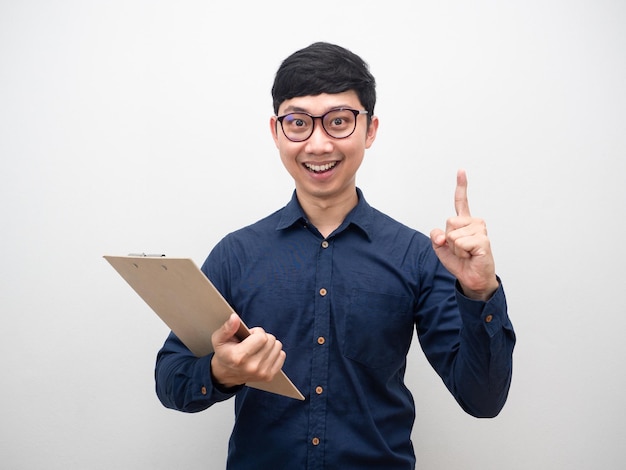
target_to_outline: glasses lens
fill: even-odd
[[[329,135],[336,138],[345,138],[354,132],[356,125],[356,119],[355,112],[350,109],[339,109],[337,110],[333,110],[324,115],[323,120],[323,126]]]
[[[292,113],[284,116],[281,123],[284,132],[287,138],[294,141],[299,141],[306,140],[311,135],[313,128],[313,119],[306,114],[296,113]]]

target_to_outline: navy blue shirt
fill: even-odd
[[[197,358],[171,333],[157,357],[155,389],[164,406],[187,412],[197,412],[235,395],[236,420],[229,444],[228,469],[414,469],[415,457],[410,437],[415,415],[414,399],[404,383],[407,354],[416,329],[423,353],[465,412],[478,417],[494,417],[505,403],[510,383],[515,335],[508,317],[504,293],[501,286],[487,303],[464,298],[450,273],[439,262],[428,237],[399,223],[368,205],[358,189],[359,202],[341,225],[326,239],[308,222],[295,195],[287,206],[259,222],[226,236],[212,251],[201,268],[249,327],[261,326],[280,340],[287,355],[283,369],[306,398],[304,402],[247,387],[225,391],[211,383],[210,356]]]

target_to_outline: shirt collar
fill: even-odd
[[[344,230],[349,226],[352,225],[360,229],[367,239],[371,241],[371,235],[374,211],[372,207],[366,201],[361,190],[356,188],[358,199],[358,204],[348,214],[345,219],[336,232],[338,233]],[[303,210],[300,205],[296,195],[295,189],[290,202],[283,208],[282,213],[276,228],[278,230],[283,230],[288,228],[300,221],[309,223]]]

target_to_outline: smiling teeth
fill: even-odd
[[[328,164],[320,165],[315,165],[306,163],[305,165],[307,169],[308,169],[315,172],[320,172],[327,171],[334,167],[335,166],[337,162],[333,162]]]

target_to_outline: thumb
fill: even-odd
[[[214,332],[212,340],[214,344],[222,344],[232,340],[239,328],[241,321],[239,317],[236,313],[232,313],[231,315],[223,325],[219,329]]]

